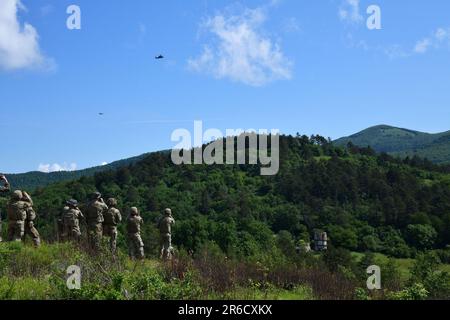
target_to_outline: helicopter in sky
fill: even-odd
[[[160,55],[155,56],[156,61],[157,60],[164,59],[164,56],[160,54]]]

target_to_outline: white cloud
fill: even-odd
[[[438,28],[434,35],[436,39],[437,40],[439,41],[450,40],[450,28],[445,29],[443,28]]]
[[[371,46],[364,41],[357,41],[350,32],[346,38],[349,47],[364,49],[366,51],[374,51],[382,53],[391,59],[408,58],[417,55],[422,55],[433,49],[437,50],[444,47],[450,48],[450,27],[448,28],[439,28],[431,33],[429,37],[425,37],[418,41],[413,46],[409,45],[409,46],[398,44],[385,45]]]
[[[108,164],[108,162],[103,162],[102,161],[101,166],[104,166]]]
[[[439,48],[444,44],[450,45],[450,28],[439,28],[434,32],[433,32],[431,36],[423,39],[417,42],[414,48],[414,52],[418,54],[425,54],[431,48]]]
[[[414,52],[419,53],[423,53],[427,52],[429,47],[432,45],[432,41],[429,39],[427,38],[417,42],[415,48],[414,47]]]
[[[28,68],[37,68],[46,67],[51,64],[41,53],[38,41],[39,37],[35,28],[31,25],[27,23],[21,24],[18,19],[18,10],[26,10],[20,0],[0,0],[0,69],[10,70]]]
[[[405,51],[403,47],[402,46],[398,44],[394,44],[386,47],[383,47],[382,50],[391,60],[401,58],[406,58],[412,55],[409,52]]]
[[[363,22],[364,19],[360,12],[360,0],[345,0],[339,9],[338,14],[341,20],[342,21],[351,23],[355,24]]]
[[[229,15],[220,13],[210,18],[202,26],[212,37],[212,43],[204,46],[203,53],[198,57],[188,61],[189,68],[194,71],[209,74],[219,79],[225,78],[253,86],[263,86],[273,81],[290,79],[292,75],[292,62],[285,57],[278,43],[274,41],[264,34],[261,28],[266,19],[266,14],[264,8],[246,9],[239,15]]]
[[[77,164],[75,163],[68,164],[66,163],[61,164],[55,163],[53,164],[40,164],[38,167],[38,171],[48,173],[52,172],[69,171],[75,171],[77,168]]]

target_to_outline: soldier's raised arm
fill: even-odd
[[[23,191],[22,194],[23,192],[23,199],[24,201],[29,203],[32,207],[33,205],[33,201],[30,196],[27,192]]]
[[[79,218],[83,220],[85,219],[85,217],[82,212],[79,208],[77,208],[78,212]]]
[[[99,201],[101,202],[103,210],[108,210],[109,208],[108,206],[103,199],[104,198],[100,198]]]
[[[0,175],[0,182],[3,182],[3,186],[0,186],[0,190],[1,192],[5,192],[10,191],[10,185],[5,175],[1,174]]]

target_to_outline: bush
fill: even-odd
[[[406,238],[409,245],[414,247],[420,250],[424,250],[432,248],[436,240],[438,235],[436,231],[432,226],[428,225],[422,225],[408,225],[406,229]]]
[[[330,226],[326,229],[329,230],[330,236],[332,240],[334,245],[338,247],[342,247],[350,250],[354,250],[357,249],[358,245],[358,239],[357,235],[354,230],[350,229],[351,228],[346,228],[339,226]]]
[[[328,268],[331,272],[337,272],[339,269],[339,267],[343,267],[353,269],[354,263],[350,251],[345,249],[341,248],[330,247],[325,253],[323,257],[325,263]]]
[[[450,274],[439,270],[441,263],[438,255],[434,252],[430,252],[428,253],[423,253],[418,255],[412,270],[412,275],[410,281],[412,283],[418,283],[422,284],[429,294],[430,299],[450,299]]]
[[[380,238],[382,242],[382,246],[381,251],[389,256],[399,258],[409,258],[411,255],[411,250],[408,246],[405,241],[402,237],[400,232],[390,227],[386,227],[388,228],[383,228],[380,232]]]
[[[448,246],[444,249],[436,250],[436,252],[438,255],[441,261],[446,264],[450,264],[450,246]]]
[[[388,295],[388,299],[393,300],[426,300],[428,297],[429,293],[423,285],[419,283],[417,283],[412,285],[406,289],[395,293],[392,293]]]

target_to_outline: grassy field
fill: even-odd
[[[394,260],[401,273],[402,280],[405,281],[409,279],[411,275],[411,270],[414,264],[415,260],[413,259],[404,259],[394,258]],[[378,263],[382,264],[386,264],[389,258],[385,255],[380,253],[375,253],[375,261]],[[356,252],[352,252],[352,256],[358,261],[360,261],[364,255],[364,254]],[[450,274],[450,264],[444,264],[439,268],[443,271],[449,272]]]
[[[97,254],[92,257],[69,244],[45,244],[37,249],[31,246],[18,243],[0,243],[0,300],[38,300],[73,299],[104,300],[183,300],[187,299],[242,300],[312,300],[314,296],[310,287],[306,285],[298,285],[288,290],[272,284],[260,281],[250,281],[233,286],[223,286],[219,283],[214,284],[214,279],[209,279],[191,271],[192,267],[185,261],[175,263],[165,264],[156,259],[148,259],[138,262],[130,260],[122,251],[116,259],[108,253]],[[68,290],[66,284],[67,277],[66,270],[71,265],[80,266],[82,271],[81,290]],[[220,271],[212,265],[211,276],[221,277]]]
[[[221,257],[203,256],[193,259],[188,256],[180,256],[168,264],[154,258],[136,262],[129,259],[122,250],[116,258],[107,252],[98,253],[91,255],[70,244],[43,244],[39,249],[19,243],[0,243],[0,300],[57,300],[61,299],[104,300],[190,300],[204,299],[225,300],[302,300],[329,299],[334,300],[355,299],[355,290],[364,290],[365,280],[356,284],[326,270],[294,267],[281,264],[272,269],[263,264],[225,260]],[[82,271],[81,290],[68,290],[67,285],[67,268],[73,265],[79,266]],[[414,259],[395,259],[404,282],[409,278]],[[385,264],[388,258],[381,254],[375,254],[375,262]],[[362,259],[363,253],[352,253],[356,261]],[[450,271],[450,265],[442,265],[443,270]],[[319,260],[319,256],[315,254],[313,260]]]

